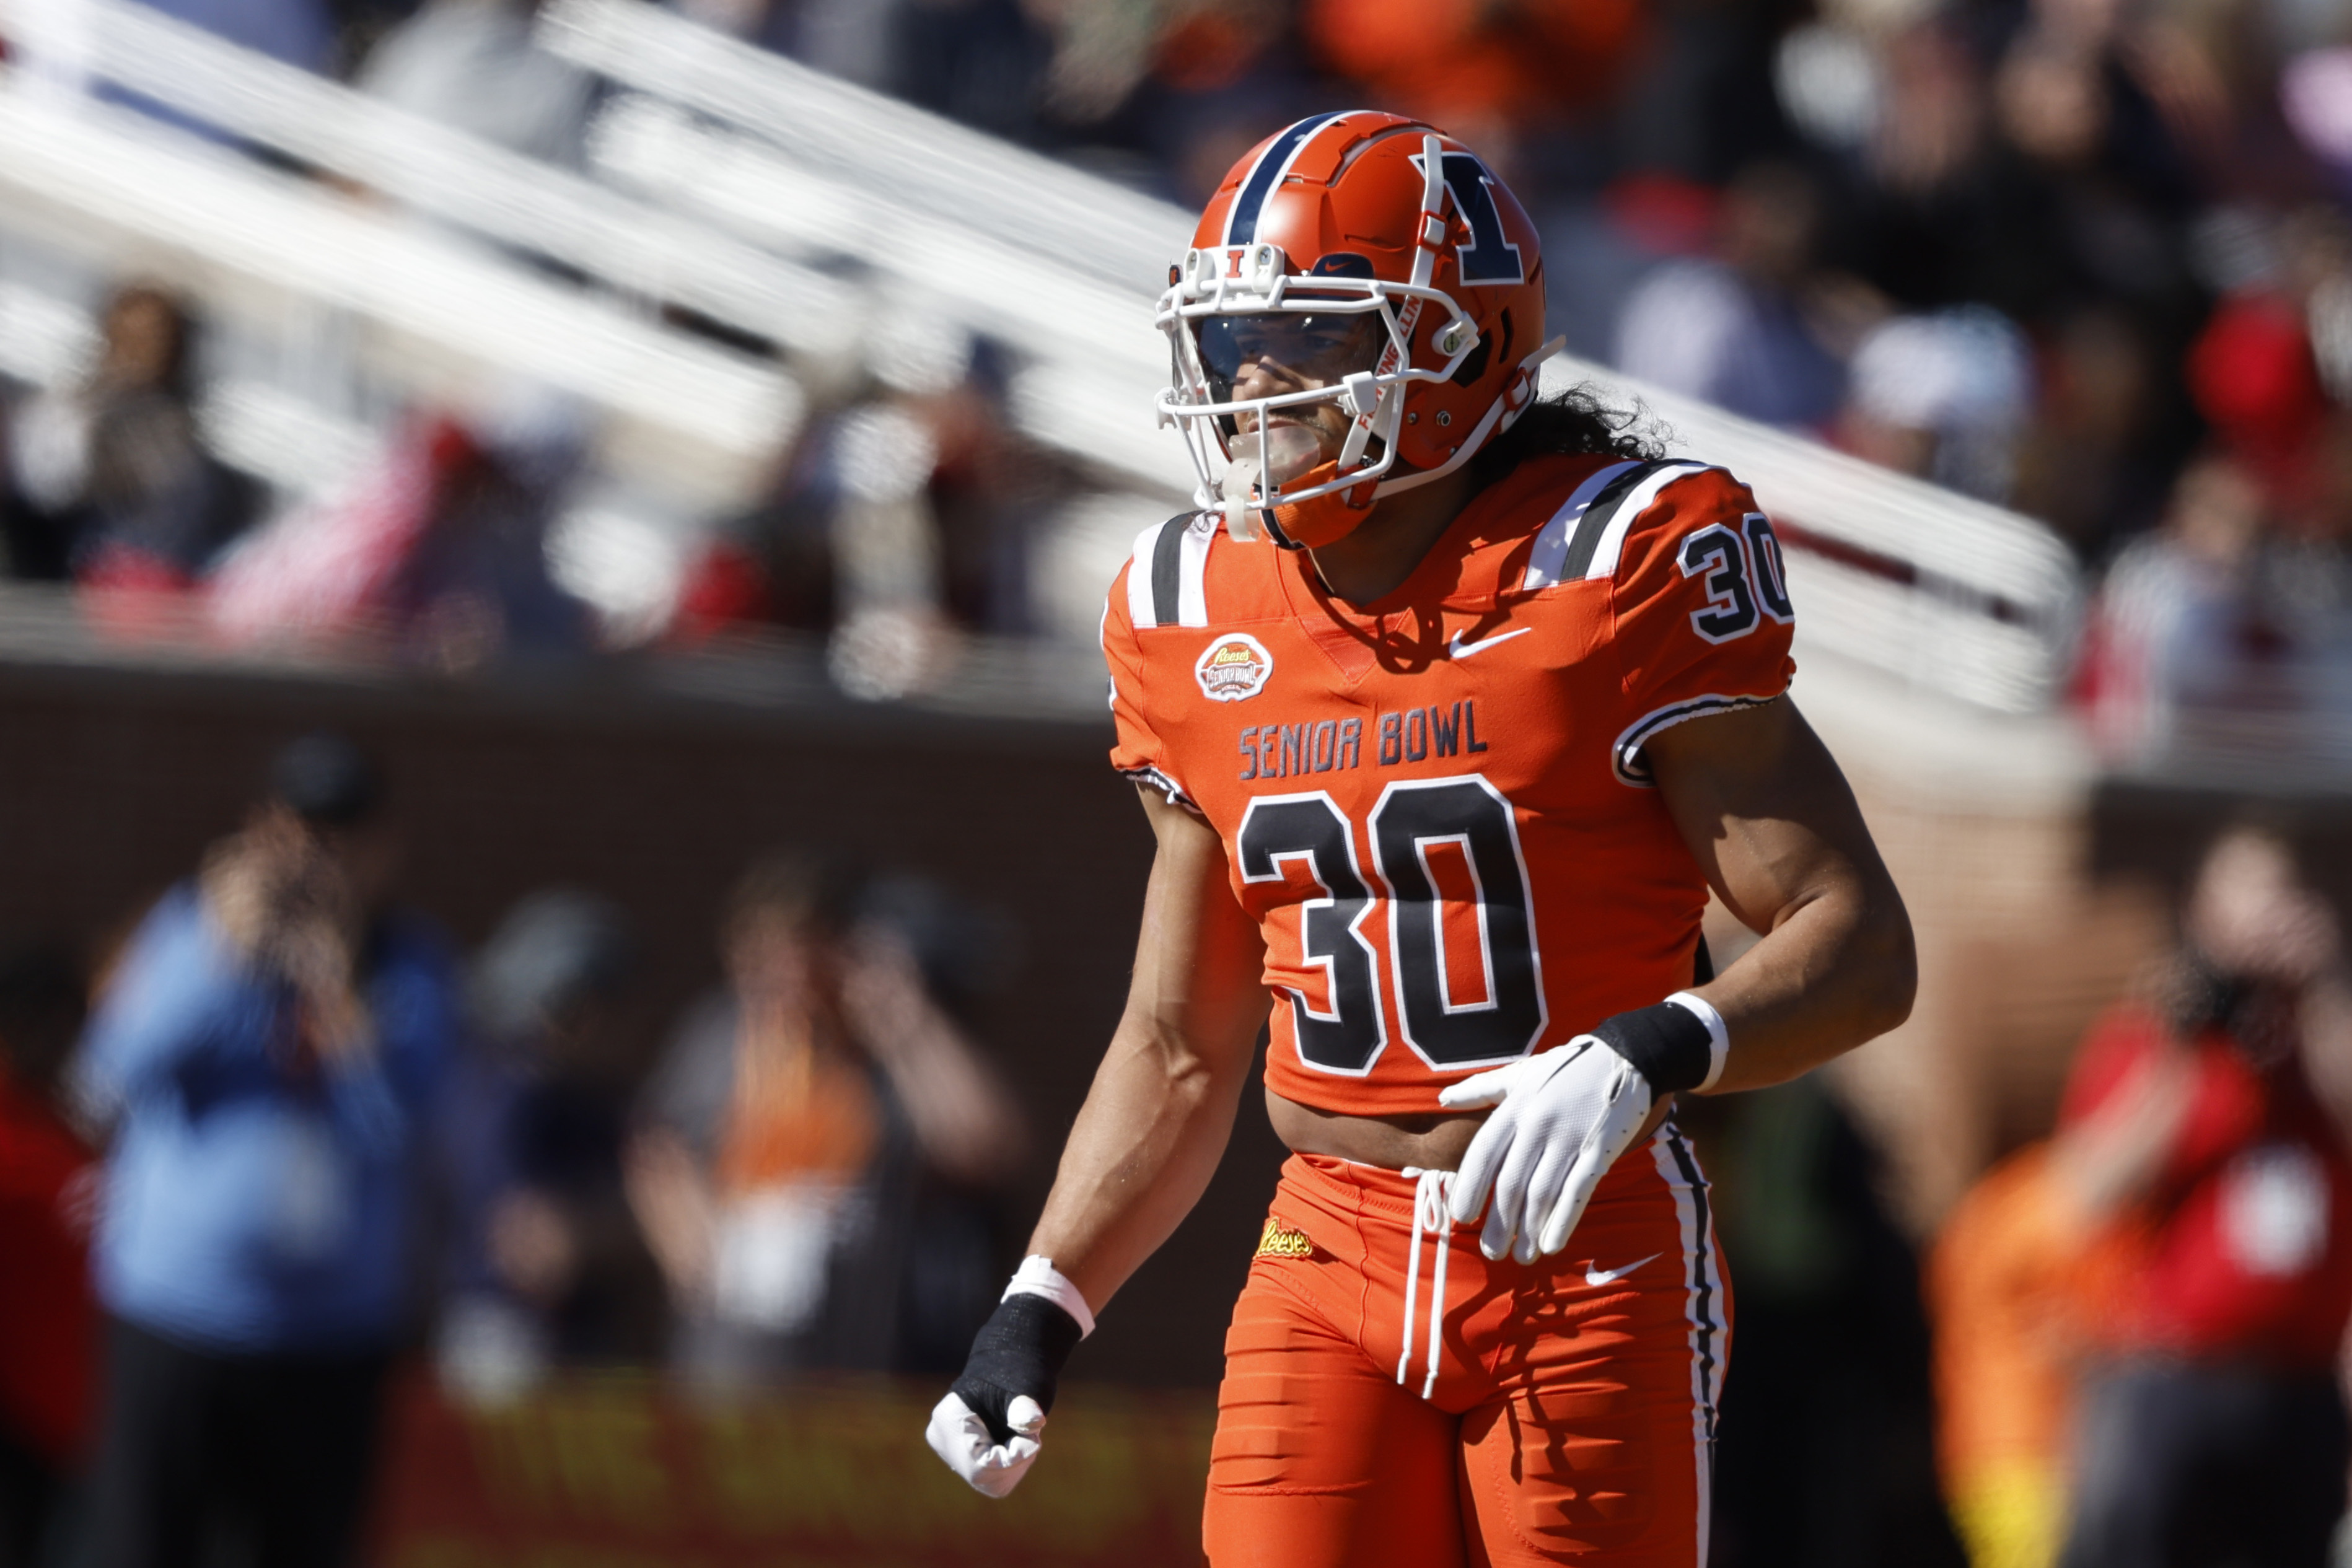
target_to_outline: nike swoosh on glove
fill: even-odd
[[[1440,1104],[1453,1110],[1496,1107],[1473,1138],[1452,1188],[1451,1207],[1455,1223],[1466,1223],[1488,1208],[1479,1243],[1483,1255],[1495,1261],[1509,1254],[1523,1265],[1563,1249],[1603,1175],[1632,1143],[1654,1104],[1653,1084],[1641,1070],[1600,1038],[1585,1034],[1549,1051],[1464,1080],[1440,1092]]]
[[[963,1373],[931,1413],[925,1436],[933,1451],[975,1490],[996,1499],[1010,1494],[1040,1452],[1042,1429],[1054,1401],[1059,1372],[1084,1333],[1080,1323],[1064,1308],[1036,1294],[1008,1293],[979,1333]]]

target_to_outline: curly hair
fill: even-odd
[[[1534,402],[1508,430],[1495,438],[1473,458],[1468,469],[1479,490],[1503,478],[1525,460],[1539,456],[1595,455],[1653,462],[1665,455],[1664,434],[1643,404],[1622,409],[1609,403],[1592,383],[1587,382]]]

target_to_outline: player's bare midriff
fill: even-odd
[[[1268,1115],[1276,1136],[1293,1152],[1326,1155],[1385,1168],[1456,1170],[1474,1135],[1488,1113],[1452,1114],[1443,1113],[1377,1117],[1324,1112],[1288,1099],[1269,1089],[1265,1094]],[[1673,1096],[1667,1096],[1654,1109],[1638,1135],[1646,1138],[1667,1115]]]

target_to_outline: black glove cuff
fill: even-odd
[[[1081,1327],[1068,1312],[1046,1298],[1024,1291],[1006,1297],[979,1331],[964,1369],[950,1389],[987,1425],[992,1442],[1005,1444],[1013,1435],[1006,1416],[1012,1399],[1025,1395],[1049,1413],[1054,1404],[1058,1375],[1082,1336]]]
[[[1707,1080],[1713,1066],[1713,1040],[1706,1024],[1689,1010],[1669,1002],[1661,1003],[1615,1015],[1594,1026],[1590,1032],[1630,1061],[1649,1081],[1654,1095],[1696,1088]]]

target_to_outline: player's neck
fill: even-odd
[[[1406,580],[1473,497],[1476,488],[1466,468],[1414,489],[1381,499],[1364,521],[1340,539],[1308,551],[1326,589],[1336,600],[1359,608],[1384,598]]]

